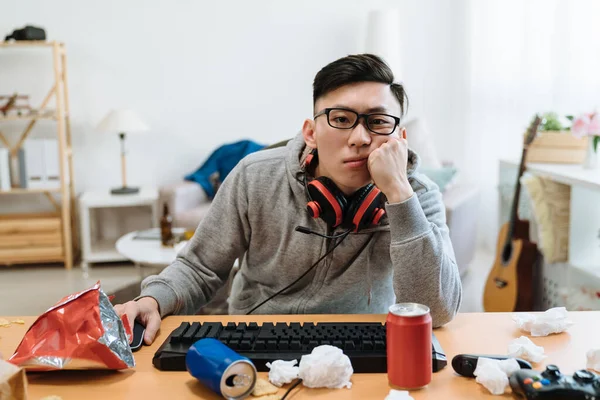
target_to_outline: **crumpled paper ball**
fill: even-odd
[[[414,398],[410,395],[408,391],[401,390],[391,389],[389,393],[385,398],[384,400],[414,400]]]
[[[480,357],[477,362],[477,366],[474,372],[476,378],[476,382],[481,384],[489,390],[493,395],[500,395],[504,393],[509,384],[509,380],[508,379],[512,373],[520,369],[520,366],[516,360],[512,358],[505,360],[498,360]]]
[[[353,373],[353,369],[350,360],[347,355],[343,354],[342,350],[337,347],[326,345],[322,345],[314,348],[311,354],[303,355],[300,360],[298,377],[303,380],[303,385],[307,387],[314,388],[324,387],[329,388],[351,388],[352,384],[350,380]]]
[[[587,359],[587,363],[586,367],[589,369],[592,369],[597,371],[600,372],[600,349],[590,349],[586,354]]]
[[[511,357],[520,358],[537,363],[546,357],[544,353],[544,348],[540,346],[535,345],[529,338],[525,336],[521,336],[521,337],[510,342],[508,346],[508,356]]]
[[[573,325],[572,321],[568,319],[568,314],[565,307],[555,307],[548,310],[541,314],[521,313],[513,315],[513,319],[522,330],[530,332],[532,336],[546,336],[553,333],[559,333],[563,332]]]
[[[274,385],[280,387],[285,384],[290,383],[298,377],[299,371],[299,367],[295,365],[298,363],[297,360],[286,361],[280,360],[276,360],[271,363],[266,363],[266,367],[270,368],[269,375],[269,381]]]

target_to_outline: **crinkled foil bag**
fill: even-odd
[[[24,370],[4,360],[0,359],[0,400],[23,400],[27,399],[27,378]]]
[[[117,370],[135,367],[135,362],[129,343],[132,334],[127,321],[119,318],[105,293],[101,290],[99,281],[92,287],[64,298],[36,319],[29,329],[9,361],[29,371],[88,369],[104,369]]]

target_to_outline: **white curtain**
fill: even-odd
[[[490,1],[472,0],[465,3],[466,13],[465,45],[467,49],[467,84],[464,109],[467,119],[463,143],[465,156],[461,166],[466,179],[479,185],[482,191],[479,224],[479,236],[484,247],[494,249],[498,228],[498,194],[497,190],[498,162],[500,158],[520,159],[522,136],[534,114],[553,110],[561,114],[577,114],[600,109],[600,1],[588,0],[516,0]]]

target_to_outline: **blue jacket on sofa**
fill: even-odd
[[[185,176],[184,180],[196,182],[201,185],[210,199],[214,198],[218,187],[211,178],[217,174],[218,183],[222,182],[242,158],[251,153],[262,149],[267,146],[248,140],[242,140],[237,142],[223,145],[217,148],[201,166],[194,172]]]

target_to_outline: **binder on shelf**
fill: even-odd
[[[6,148],[0,148],[0,191],[11,191],[11,184],[9,154],[9,150]]]
[[[25,174],[26,187],[40,189],[52,189],[60,187],[60,171],[58,151],[58,142],[54,139],[27,139],[24,144],[24,154]]]
[[[26,168],[25,157],[25,152],[23,148],[20,148],[17,153],[17,157],[10,157],[10,170],[12,185],[13,188],[20,188],[24,189],[27,188]]]

